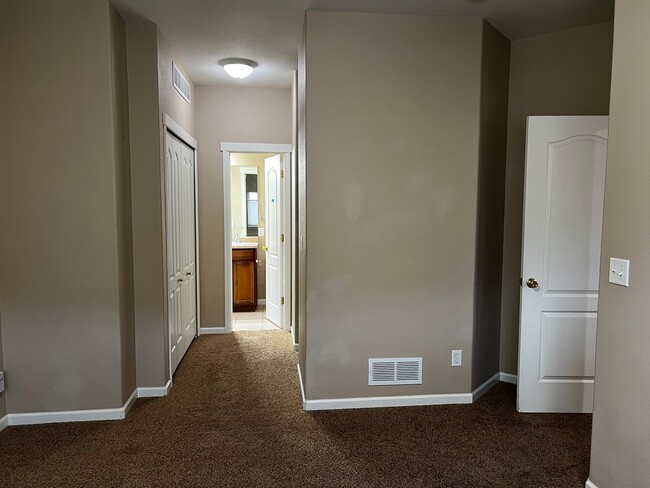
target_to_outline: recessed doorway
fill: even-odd
[[[224,217],[225,319],[225,332],[236,330],[279,330],[291,331],[291,266],[292,246],[290,172],[291,145],[281,144],[222,143],[224,194]]]

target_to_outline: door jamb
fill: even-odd
[[[286,205],[288,200],[289,210],[291,205],[290,180],[292,145],[288,144],[238,143],[222,142],[220,148],[223,155],[224,223],[224,276],[225,280],[224,301],[225,312],[224,317],[224,333],[232,332],[232,231],[231,186],[230,176],[231,170],[231,153],[271,153],[281,155],[282,169],[285,173],[282,189],[285,206],[282,211],[282,219],[281,230],[285,235],[285,244],[289,245],[287,250],[283,250],[283,276],[282,291],[285,298],[285,303],[281,310],[281,321],[280,328],[289,331],[291,326],[291,298],[290,287],[286,288],[288,273],[290,282],[290,269],[286,270],[287,256],[290,264],[291,254],[290,247],[292,243],[291,234],[291,215],[286,213]]]

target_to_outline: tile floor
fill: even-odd
[[[260,305],[255,312],[233,312],[233,331],[254,330],[281,330],[277,325],[266,319],[265,306]]]

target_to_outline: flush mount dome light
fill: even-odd
[[[218,62],[225,70],[227,74],[236,79],[243,79],[250,75],[254,69],[258,64],[251,60],[240,58],[227,58]]]

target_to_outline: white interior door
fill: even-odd
[[[281,197],[282,193],[281,184],[281,160],[280,155],[265,159],[265,205],[267,217],[266,224],[266,315],[267,319],[279,326],[283,326],[281,322],[282,292],[282,260],[283,256],[282,249],[282,206]]]
[[[527,130],[521,301],[518,394],[517,406],[519,412],[591,412],[593,407],[593,393],[600,253],[602,227],[608,118],[604,116],[528,117]]]
[[[176,369],[196,334],[196,274],[194,188],[194,171],[195,159],[194,150],[168,132],[166,136],[165,165],[166,179],[167,245],[168,293],[168,314],[172,373]]]

